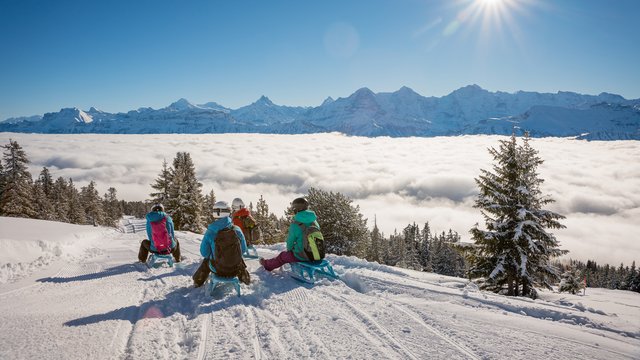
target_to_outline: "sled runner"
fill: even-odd
[[[151,253],[148,261],[146,265],[150,268],[157,268],[163,265],[164,264],[168,264],[169,267],[173,267],[174,263],[173,255],[171,254],[164,255],[160,254]]]
[[[290,264],[291,268],[290,275],[296,279],[313,285],[318,279],[316,275],[327,278],[339,280],[339,276],[334,271],[331,264],[325,259],[324,260],[309,262],[296,262]]]
[[[259,258],[257,251],[254,246],[247,246],[247,250],[243,255],[244,258],[256,259]]]
[[[221,277],[216,275],[215,271],[209,261],[209,267],[212,272],[210,273],[208,281],[209,283],[207,287],[207,292],[208,290],[209,295],[213,296],[214,291],[219,284],[229,283],[233,285],[236,291],[237,296],[241,296],[240,284],[238,277]]]

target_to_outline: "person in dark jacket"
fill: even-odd
[[[290,225],[286,242],[286,251],[284,251],[274,258],[270,259],[260,258],[259,262],[267,271],[271,271],[288,263],[308,261],[296,254],[304,253],[303,232],[301,228],[296,222],[302,223],[308,226],[312,224],[319,228],[316,213],[308,209],[309,205],[308,201],[304,198],[297,198],[291,203],[294,213],[294,222]]]
[[[138,255],[138,260],[141,262],[146,262],[148,257],[149,252],[160,254],[172,254],[176,262],[180,262],[181,259],[179,241],[175,238],[174,225],[171,217],[164,212],[164,208],[162,204],[155,204],[146,216],[146,228],[148,239],[143,240],[141,243]],[[160,243],[161,239],[154,239],[154,227],[156,227],[156,231],[155,233],[157,237],[167,237],[170,242],[170,248],[159,250],[155,244]],[[158,227],[151,223],[161,223],[164,221],[165,224],[164,229],[160,228],[163,231],[157,232]]]

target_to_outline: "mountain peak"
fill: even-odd
[[[322,102],[321,106],[329,104],[334,102],[335,100],[330,96],[329,96]]]
[[[412,89],[406,86],[402,86],[400,89],[395,92],[395,94],[404,95],[419,95]]]
[[[167,109],[178,110],[183,110],[195,108],[197,107],[192,104],[185,98],[181,98],[167,107],[169,108]]]
[[[269,106],[275,105],[274,104],[267,96],[263,95],[254,103],[257,104],[261,104]]]
[[[478,85],[476,84],[471,84],[473,85],[468,85],[452,92],[450,95],[456,95],[466,97],[477,96],[483,94],[489,93],[489,92]]]
[[[354,92],[354,95],[360,96],[367,95],[376,95],[370,89],[366,87],[363,87]]]

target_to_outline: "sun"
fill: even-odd
[[[504,0],[477,0],[481,5],[486,6],[497,6],[504,2]]]
[[[479,20],[482,24],[483,30],[487,31],[490,28],[496,28],[500,29],[504,26],[510,26],[514,24],[514,12],[518,12],[523,4],[529,0],[475,0],[468,8],[467,10],[471,15],[472,20]]]

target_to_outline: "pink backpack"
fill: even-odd
[[[151,222],[152,240],[157,252],[161,254],[167,254],[171,252],[171,244],[172,242],[166,226],[166,218],[163,217],[162,220],[155,222]]]

